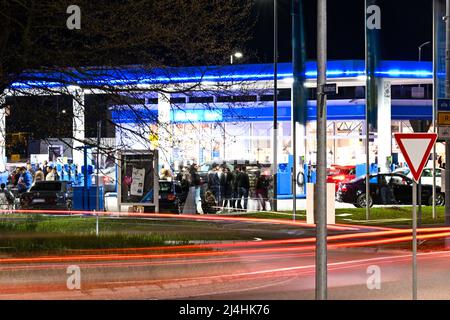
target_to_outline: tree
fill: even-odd
[[[244,45],[250,38],[254,20],[250,17],[254,0],[168,0],[98,1],[80,0],[75,3],[80,9],[80,29],[69,30],[66,23],[68,19],[73,17],[73,12],[67,13],[67,9],[74,1],[54,0],[0,0],[0,105],[5,107],[9,102],[4,99],[7,94],[13,97],[24,95],[29,97],[36,94],[30,88],[39,87],[39,94],[62,95],[77,98],[68,87],[75,84],[79,85],[79,80],[87,80],[113,72],[116,80],[127,80],[128,74],[122,72],[124,65],[131,69],[139,68],[149,77],[165,74],[173,74],[173,67],[186,66],[208,66],[197,70],[202,74],[228,61],[231,52]],[[161,93],[183,93],[187,95],[196,90],[230,92],[251,90],[251,85],[235,83],[218,83],[204,87],[201,76],[197,82],[185,86],[174,83],[147,85],[144,89],[132,84],[118,88],[107,83],[83,84],[82,89],[107,95],[110,100],[136,117],[138,126],[130,129],[112,122],[118,129],[145,140],[155,130],[148,125],[149,108],[138,98],[143,91]],[[54,128],[54,124],[33,113],[42,111],[29,109],[28,118],[39,121],[38,125]],[[39,85],[39,81],[56,82],[62,86],[42,89]],[[12,85],[19,82],[30,84],[27,90]],[[207,102],[205,108],[213,110],[215,104]]]
[[[249,19],[253,1],[225,0],[168,0],[162,1],[150,0],[116,1],[102,0],[98,1],[80,0],[76,2],[81,10],[81,30],[69,30],[65,22],[71,16],[65,12],[73,1],[55,0],[32,1],[12,0],[2,0],[0,8],[0,92],[4,91],[14,81],[28,79],[23,73],[28,70],[41,71],[63,70],[60,68],[72,68],[66,71],[75,76],[70,70],[76,70],[80,67],[95,66],[107,67],[139,64],[147,68],[222,64],[228,60],[230,53],[249,39],[251,23]]]

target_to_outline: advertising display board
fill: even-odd
[[[118,207],[121,212],[121,207],[126,205],[129,207],[137,206],[142,207],[146,207],[145,212],[158,212],[159,183],[157,170],[158,166],[158,158],[157,151],[141,150],[135,150],[131,151],[123,151],[118,154],[119,165],[118,166]]]

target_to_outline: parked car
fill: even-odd
[[[70,182],[66,181],[39,181],[34,184],[29,191],[21,194],[20,197],[20,209],[46,210],[71,210],[73,195]]]
[[[421,179],[421,183],[424,185],[433,185],[433,168],[426,167],[428,168],[424,168],[422,174]],[[394,171],[394,173],[400,173],[405,175],[412,179],[412,174],[409,168],[405,167],[401,168],[399,168]],[[441,186],[441,180],[442,172],[440,168],[436,168],[436,186]]]
[[[370,176],[370,188],[369,205],[380,204],[412,204],[412,192],[413,180],[406,176],[398,173],[390,173],[388,174],[379,174]],[[357,207],[365,207],[366,203],[366,192],[365,177],[363,176],[350,181],[340,184],[336,196],[336,201],[354,204]],[[432,205],[432,186],[428,185],[422,185],[422,196],[421,203],[425,205]],[[436,186],[436,205],[441,206],[445,203],[444,193],[441,192],[441,188]]]
[[[159,183],[159,211],[161,212],[178,213],[182,213],[183,209],[183,206],[187,196],[182,190],[180,183],[178,181],[160,180]]]
[[[356,175],[356,166],[347,166],[333,165],[328,169],[327,170],[327,182],[330,183],[334,183],[335,185],[335,191],[337,191],[339,186],[339,183],[347,182],[352,180],[355,179]]]

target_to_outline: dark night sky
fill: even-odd
[[[381,50],[382,58],[388,60],[418,60],[418,46],[424,42],[432,40],[432,0],[380,0],[382,27]],[[328,0],[328,59],[364,59],[364,0]],[[271,62],[273,58],[273,0],[257,0],[255,8],[255,16],[258,15],[258,20],[255,31],[255,36],[249,45],[247,49],[254,53],[255,59],[251,54],[246,62]],[[280,62],[286,62],[291,61],[291,29],[290,0],[278,0],[279,6],[279,46]],[[304,0],[305,30],[308,61],[315,59],[316,51],[316,0]],[[422,54],[422,60],[431,60],[432,54],[431,46],[423,47]]]

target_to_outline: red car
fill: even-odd
[[[335,191],[337,191],[339,186],[339,183],[344,182],[348,182],[356,178],[356,166],[348,166],[332,165],[331,168],[327,169],[327,182],[330,183],[334,183],[335,185]]]

